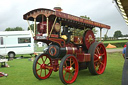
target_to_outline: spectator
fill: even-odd
[[[125,43],[122,53],[124,58],[125,58],[126,49],[126,45]]]

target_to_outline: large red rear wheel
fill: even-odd
[[[66,56],[62,58],[59,69],[59,76],[61,80],[64,84],[69,84],[73,83],[76,79],[78,74],[79,68],[77,58],[76,60],[75,56],[71,55],[66,55]]]
[[[94,43],[90,46],[88,53],[89,52],[91,55],[91,61],[89,62],[89,66],[88,66],[90,73],[95,75],[96,74],[101,74],[105,71],[107,60],[107,55],[106,50],[103,44],[101,43],[96,42]]]
[[[33,66],[33,72],[36,78],[40,80],[48,78],[51,74],[52,73],[52,69],[48,69],[48,66],[49,68],[52,64],[51,59],[47,54],[42,54],[38,56],[37,56],[34,61]]]

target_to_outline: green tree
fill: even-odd
[[[28,29],[29,31],[31,27],[31,29],[34,33],[34,24],[31,24],[29,29],[29,26]]]
[[[34,24],[31,24],[29,29],[29,26],[28,29],[29,31],[31,27],[31,29],[34,33]],[[36,25],[36,31],[35,29],[37,35],[38,32],[37,31],[37,23]]]
[[[79,16],[84,19],[91,20],[91,18],[85,15],[86,16]],[[98,29],[97,31],[94,27],[92,30],[95,35],[98,31]]]
[[[104,38],[105,41],[106,39],[107,41],[108,37],[105,33]]]
[[[14,31],[14,29],[9,27],[4,30],[6,31]]]
[[[94,34],[97,34],[98,30],[97,31],[94,27],[92,30]]]
[[[22,27],[18,27],[12,28],[9,27],[4,30],[6,31],[24,31]]]
[[[79,16],[84,19],[91,20],[89,16],[88,18],[85,14],[85,16]]]
[[[16,27],[15,26],[14,31],[24,31],[22,27]]]
[[[116,30],[118,31],[115,31],[113,36],[116,38],[121,37],[123,36],[121,31],[120,30]]]

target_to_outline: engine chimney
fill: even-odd
[[[54,10],[57,11],[61,12],[62,11],[61,7],[54,7]]]

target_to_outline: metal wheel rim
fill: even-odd
[[[14,57],[14,55],[15,54],[11,53],[10,52],[9,57],[13,58],[11,57]]]
[[[45,69],[41,67],[43,64],[46,64],[46,66],[51,66],[52,64],[51,65],[51,60],[49,56],[45,54],[41,56],[40,56],[37,61],[36,64],[36,73],[40,79],[44,79],[48,78],[51,74],[52,73],[52,69],[46,69],[45,67]],[[45,58],[46,59],[43,58],[44,56]],[[39,63],[39,61],[40,61],[40,62]],[[42,62],[41,63],[41,61],[42,61]],[[49,62],[48,63],[48,61],[49,61]],[[44,73],[44,74],[43,75],[43,73]]]
[[[78,63],[75,57],[73,56],[69,56],[65,61],[63,65],[63,73],[62,71],[63,75],[63,78],[66,83],[73,83],[75,81],[78,74]],[[70,67],[74,66],[72,65],[76,65],[75,66],[74,70],[75,68],[74,72],[66,72],[66,68]],[[68,66],[67,61],[71,62],[70,63]],[[64,78],[67,76],[68,78],[69,79]],[[67,73],[68,74],[70,75],[68,77]],[[65,71],[65,72],[64,73],[64,71]]]

